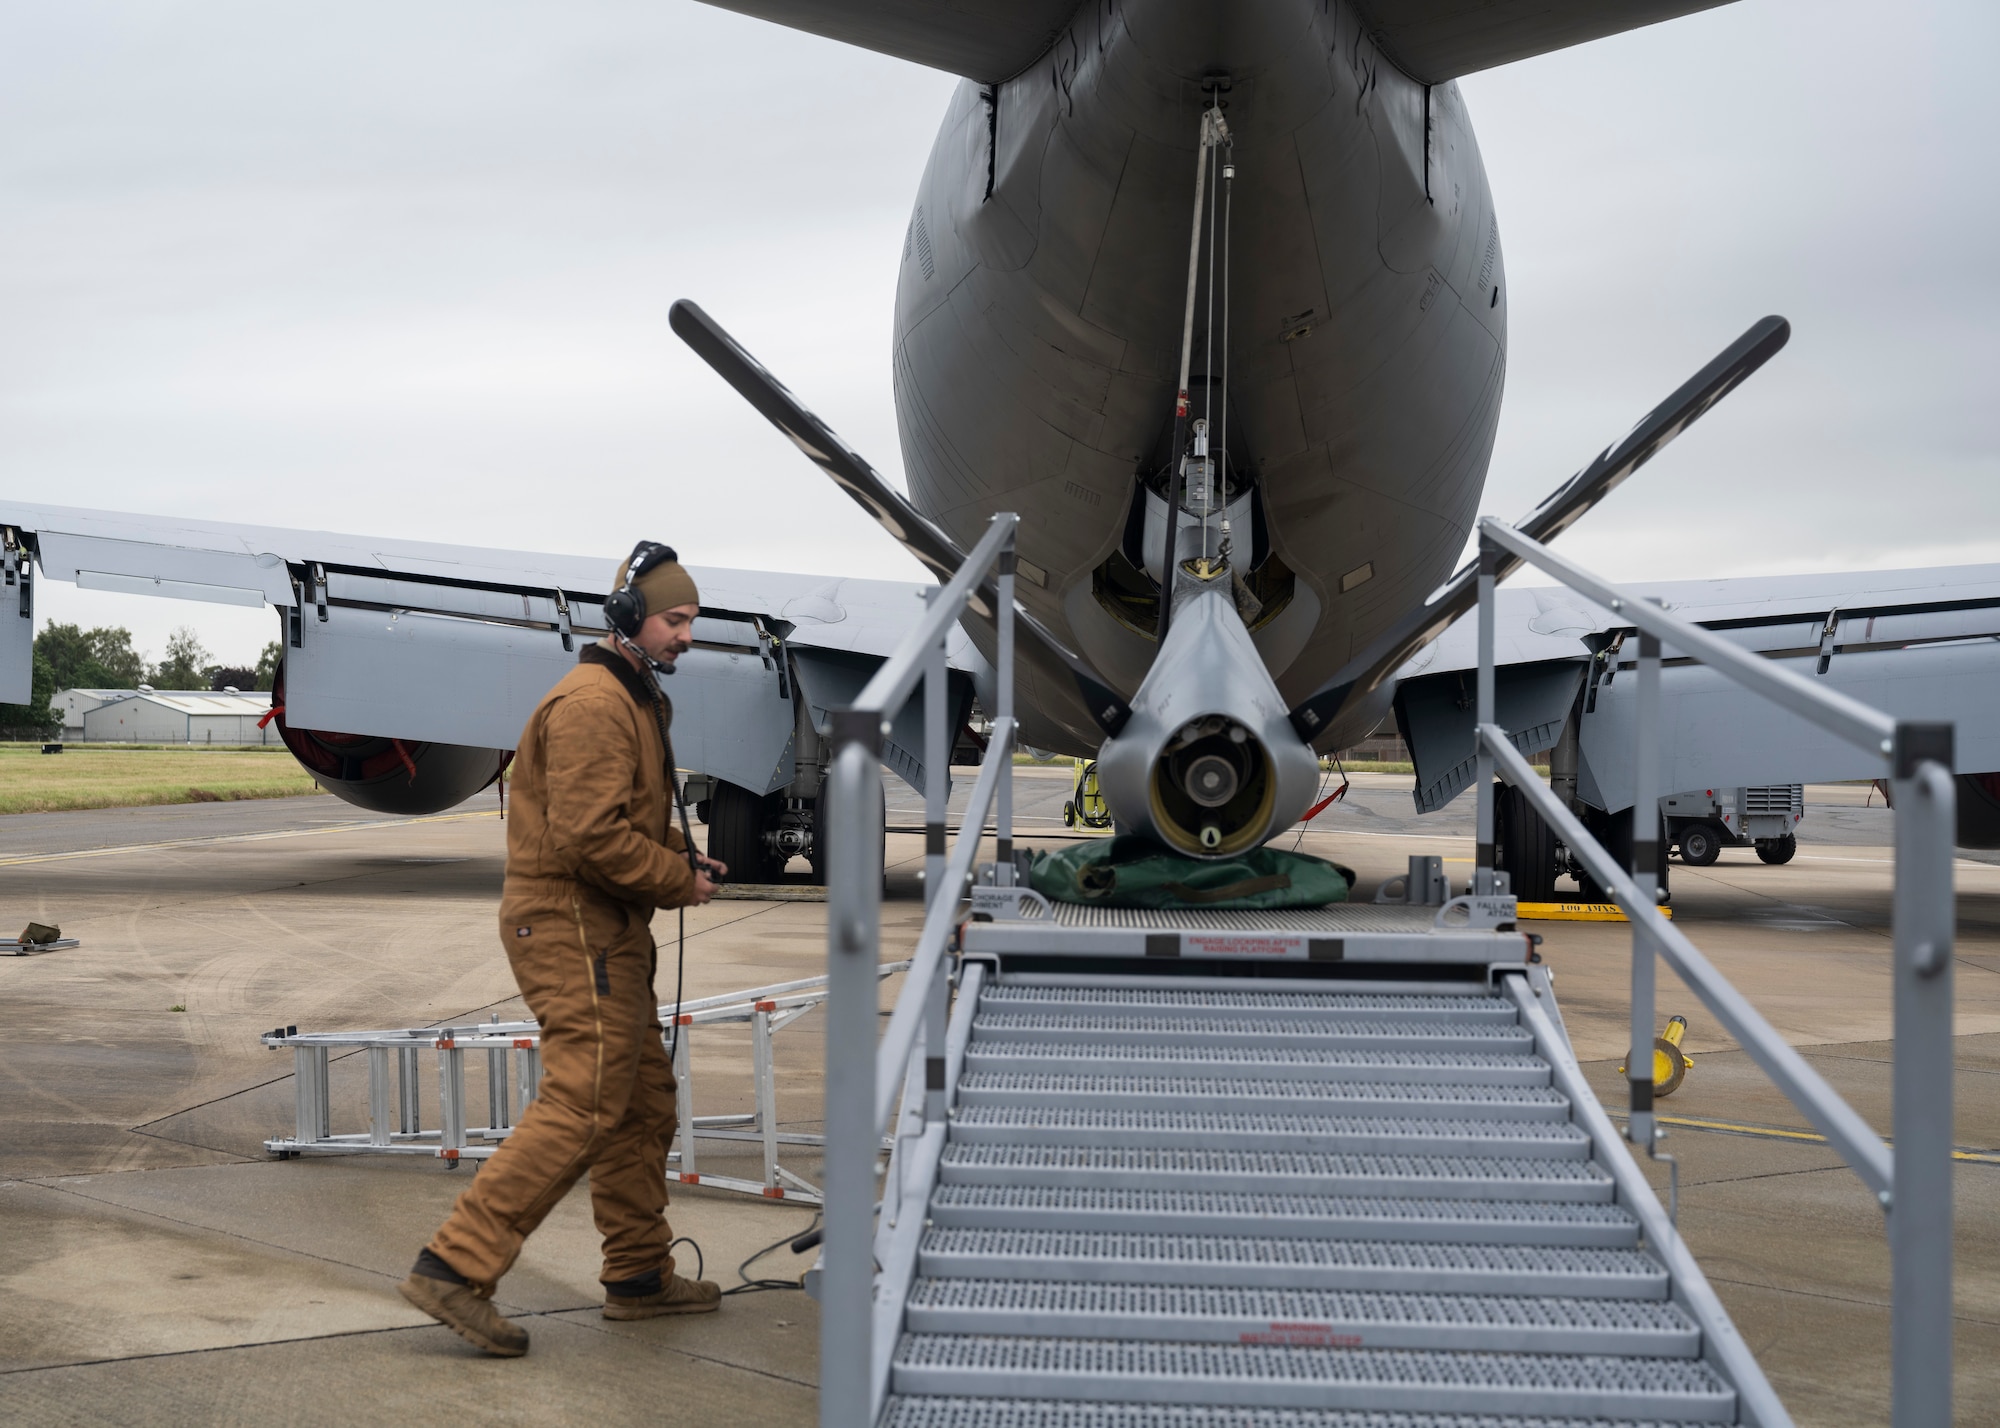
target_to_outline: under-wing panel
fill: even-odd
[[[1402,71],[1425,83],[1440,83],[1459,76],[1731,3],[1727,0],[1545,0],[1360,0],[1359,6],[1383,51]]]
[[[703,0],[711,5],[992,84],[1016,75],[1046,51],[1079,6],[1079,0]]]
[[[383,611],[334,606],[322,622],[308,613],[302,645],[286,652],[286,717],[294,726],[356,734],[502,749],[516,748],[524,723],[542,697],[577,660],[555,632],[411,611]]]
[[[0,584],[0,703],[23,705],[32,702],[33,648],[34,627],[32,599],[32,570],[24,566],[11,544],[4,552],[4,584]]]
[[[1784,711],[1706,667],[1682,664],[1661,670],[1661,788],[1668,790],[1880,777],[1883,759]],[[1989,639],[1833,656],[1826,674],[1816,675],[1814,656],[1781,661],[1785,666],[1897,718],[1953,722],[1956,726],[1955,765],[1963,771],[2000,770],[2000,728],[1992,714],[2000,704],[2000,640]],[[1582,719],[1578,795],[1592,805],[1615,811],[1632,805],[1634,679],[1629,669],[1595,692],[1595,708]]]
[[[882,661],[874,658],[795,648],[792,652],[793,667],[815,728],[828,729],[832,711],[852,705]],[[880,760],[920,792],[926,785],[923,720],[924,706],[923,687],[922,682],[893,720],[889,735],[884,739]],[[947,741],[965,722],[972,694],[971,680],[955,671],[948,680]]]
[[[1475,671],[1458,671],[1407,681],[1398,687],[1395,704],[1398,727],[1410,749],[1416,770],[1414,796],[1418,813],[1436,812],[1472,784],[1475,775],[1474,722]],[[1586,668],[1582,659],[1543,664],[1502,666],[1496,669],[1495,717],[1522,755],[1531,757],[1554,747],[1570,714]]]
[[[673,704],[672,736],[675,760],[682,769],[697,770],[762,795],[792,782],[795,771],[795,709],[777,670],[754,653],[699,649],[687,650],[676,662],[676,674],[663,682]]]

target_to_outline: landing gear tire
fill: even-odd
[[[1787,834],[1775,839],[1759,840],[1755,846],[1756,853],[1762,862],[1772,865],[1781,865],[1789,862],[1795,855],[1797,846],[1796,835]]]
[[[1630,869],[1633,857],[1633,810],[1627,809],[1615,814],[1607,814],[1595,809],[1588,809],[1585,827],[1603,846],[1619,866]],[[1666,819],[1662,815],[1657,836],[1660,856],[1657,875],[1661,906],[1670,903],[1669,865],[1664,855],[1667,845]],[[1580,900],[1589,903],[1611,903],[1616,900],[1586,872],[1579,875]],[[1684,830],[1682,837],[1684,847],[1687,834]]]
[[[1722,838],[1718,830],[1708,823],[1698,822],[1685,827],[1680,836],[1681,860],[1687,865],[1701,867],[1712,865],[1717,861],[1722,845]],[[1761,857],[1764,851],[1760,845],[1759,852]]]
[[[1508,872],[1513,895],[1521,901],[1546,902],[1555,900],[1556,842],[1553,831],[1522,790],[1503,784],[1498,790],[1496,839],[1501,868]]]
[[[823,776],[818,786],[813,804],[812,821],[813,840],[810,861],[814,882],[822,886],[827,884],[830,870],[827,851],[831,842],[829,830],[830,810],[828,795],[828,779]],[[886,787],[883,796],[885,826],[882,841],[882,861],[884,869],[884,884],[886,888]]]
[[[760,884],[775,882],[782,872],[782,865],[766,847],[763,834],[772,799],[731,783],[717,780],[710,803],[708,855],[727,865],[729,882]]]

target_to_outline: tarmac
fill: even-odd
[[[811,1424],[818,1324],[813,1301],[792,1288],[733,1294],[718,1315],[615,1325],[599,1317],[596,1237],[581,1188],[555,1210],[497,1296],[534,1337],[527,1359],[487,1360],[403,1303],[393,1289],[469,1174],[423,1158],[268,1159],[261,1142],[292,1124],[291,1058],[259,1044],[262,1031],[432,1025],[523,1014],[495,936],[505,831],[490,799],[428,819],[379,819],[325,797],[0,818],[0,925],[54,921],[81,946],[32,958],[0,958],[0,1423],[328,1423],[422,1414],[495,1422]],[[1694,1070],[1663,1106],[1680,1163],[1680,1229],[1799,1424],[1888,1422],[1888,1262],[1880,1212],[1861,1185],[1663,968],[1659,1012],[1687,1014]],[[1732,849],[1709,869],[1671,868],[1676,922],[1879,1131],[1890,1127],[1890,816],[1864,786],[1810,787],[1797,859],[1779,868]],[[1957,1411],[1960,1424],[1990,1423],[2000,1394],[2000,867],[1972,854],[1957,862]],[[686,914],[685,992],[688,998],[818,973],[825,957],[823,903],[729,900]],[[1413,853],[1441,853],[1455,881],[1470,874],[1471,800],[1419,820],[1404,776],[1361,775],[1298,842],[1358,870],[1364,898]],[[1539,923],[1567,1027],[1607,1108],[1620,1113],[1630,930],[1619,924]],[[674,1193],[674,1229],[698,1242],[708,1276],[734,1286],[741,1260],[811,1224],[811,1209],[694,1187]],[[693,1046],[699,1112],[751,1110],[747,1034],[704,1028]],[[815,1014],[777,1036],[780,1117],[793,1129],[818,1129],[821,1044]],[[903,956],[918,928],[920,836],[890,833],[883,957]],[[1026,842],[1074,837],[1059,821],[1068,770],[1020,769],[1017,824]],[[358,1127],[365,1063],[334,1067],[335,1122]],[[809,1262],[782,1247],[749,1267],[750,1278],[796,1279]],[[915,829],[921,804],[891,781],[890,827]],[[660,916],[661,995],[671,998],[675,918]],[[703,1142],[704,1171],[759,1174]],[[786,1162],[811,1179],[819,1167],[802,1148]]]

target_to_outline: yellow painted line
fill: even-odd
[[[1819,1133],[1802,1130],[1691,1117],[1661,1116],[1655,1118],[1662,1125],[1745,1136],[1751,1138],[1774,1139],[1827,1145],[1827,1138]],[[1961,1162],[2000,1165],[2000,1151],[1966,1147],[1954,1147],[1952,1159]],[[1612,1112],[1615,1118],[1621,1120],[1629,1119],[1624,1112]],[[1885,1137],[1883,1143],[1891,1146],[1892,1141]]]
[[[1626,914],[1614,904],[1518,902],[1517,907],[1517,920],[1549,920],[1607,922],[1627,922]],[[1659,911],[1664,918],[1672,919],[1671,907],[1660,907]]]
[[[348,822],[307,829],[277,830],[266,832],[184,839],[76,850],[65,852],[0,859],[0,867],[25,865],[153,851],[283,839],[430,823],[500,817],[498,809],[471,813],[453,813],[407,818]]]

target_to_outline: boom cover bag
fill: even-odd
[[[1208,861],[1183,856],[1149,839],[1130,835],[1079,842],[1058,852],[1037,855],[1029,872],[1031,889],[1054,901],[1149,909],[1292,909],[1317,907],[1346,900],[1355,877],[1354,872],[1320,858],[1263,847],[1226,860]]]

